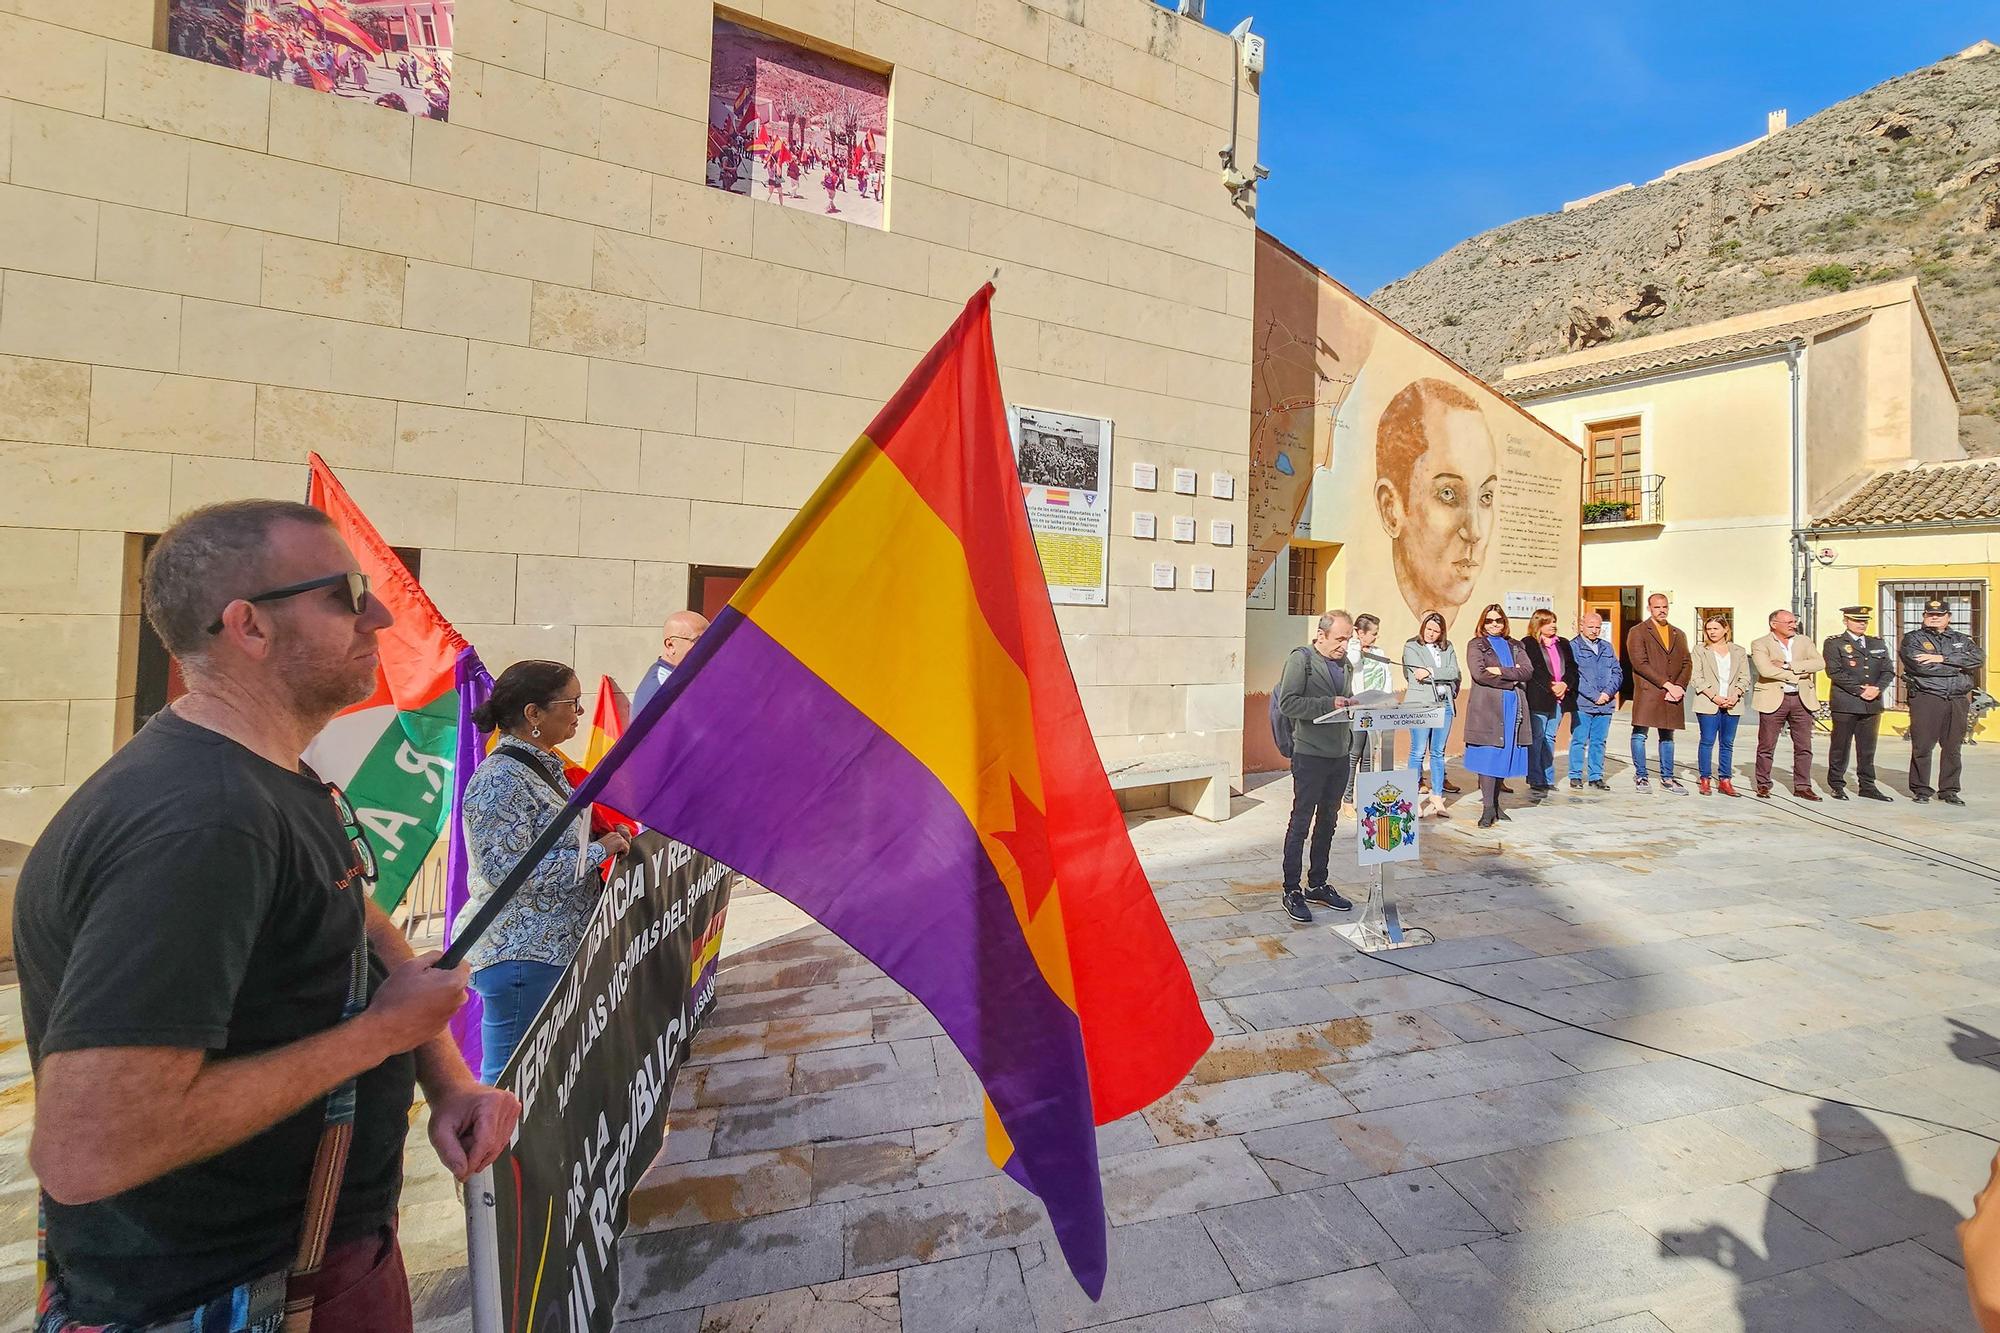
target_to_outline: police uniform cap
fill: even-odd
[[[1865,621],[1871,617],[1871,608],[1864,606],[1850,606],[1841,608],[1841,613],[1844,618],[1857,619]]]
[[[1934,614],[1949,614],[1950,609],[1945,599],[1934,595],[1926,598],[1923,608],[1923,614],[1927,615]]]

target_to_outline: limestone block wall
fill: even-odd
[[[1004,384],[1012,401],[1116,419],[1116,535],[1129,531],[1129,462],[1196,468],[1205,481],[1195,514],[1242,523],[1254,228],[1219,185],[1216,163],[1231,121],[1231,42],[1144,0],[738,0],[730,15],[892,68],[888,225],[880,231],[727,194],[703,185],[712,8],[699,0],[459,0],[451,123],[412,117],[164,54],[155,0],[6,0],[0,11],[0,840],[27,843],[66,794],[130,734],[137,667],[137,573],[143,540],[190,506],[234,496],[302,496],[309,449],[330,459],[392,543],[420,550],[423,582],[494,667],[534,654],[629,684],[656,650],[659,618],[686,603],[691,565],[749,566],[975,287],[1001,269],[996,321]],[[1072,659],[1106,756],[1192,748],[1240,760],[1243,612],[1240,594],[1191,591],[1186,551],[1115,535],[1108,607],[1062,609]],[[1220,591],[1244,586],[1239,545],[1199,550]],[[1182,562],[1176,592],[1146,588],[1152,559]],[[1244,161],[1255,161],[1256,98],[1246,86],[1241,104]],[[1206,497],[1211,471],[1237,473],[1236,500]]]

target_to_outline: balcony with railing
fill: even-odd
[[[1664,523],[1663,476],[1649,475],[1631,475],[1586,482],[1583,490],[1581,522],[1586,529],[1615,526],[1660,525]]]

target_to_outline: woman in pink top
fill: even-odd
[[[1560,634],[1554,612],[1544,609],[1531,614],[1528,634],[1520,643],[1533,672],[1525,687],[1531,726],[1527,779],[1535,800],[1541,800],[1554,789],[1554,745],[1563,715],[1570,715],[1574,732],[1577,668],[1571,648]]]

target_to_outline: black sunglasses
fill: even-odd
[[[350,842],[359,858],[361,872],[368,883],[374,884],[378,877],[378,864],[370,842],[350,802],[341,789],[329,783],[326,787],[342,822]]]
[[[254,604],[281,600],[319,589],[344,586],[349,610],[356,616],[361,615],[369,605],[369,575],[358,571],[348,571],[270,590],[239,599]],[[211,635],[220,633],[223,627],[223,618],[219,615],[206,629]]]

